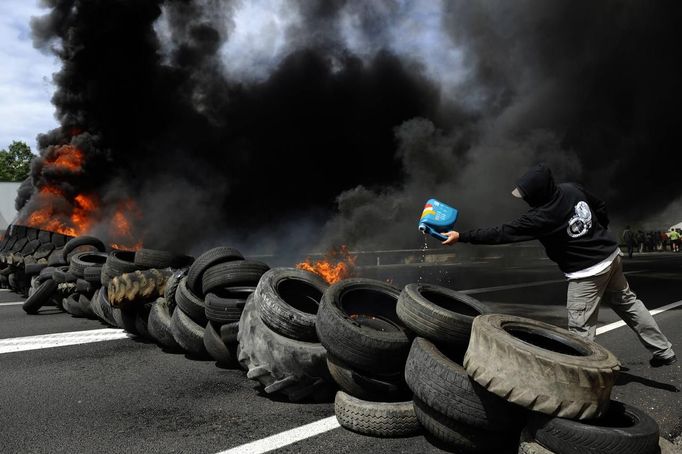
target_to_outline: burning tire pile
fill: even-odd
[[[402,437],[422,433],[435,445],[460,452],[651,454],[659,452],[659,429],[655,421],[641,410],[609,399],[619,365],[612,353],[595,343],[582,340],[557,327],[521,317],[495,314],[484,304],[464,294],[435,285],[413,283],[401,289],[379,281],[352,277],[329,285],[315,273],[291,268],[269,268],[266,263],[250,260],[231,247],[213,248],[196,258],[146,248],[135,252],[115,250],[107,252],[104,243],[93,237],[74,238],[15,226],[0,245],[0,285],[28,295],[23,307],[30,314],[51,303],[77,317],[94,318],[155,342],[165,350],[182,351],[196,358],[211,358],[223,365],[245,368],[247,378],[258,381],[266,394],[282,394],[292,401],[330,399],[335,391],[334,408],[339,423],[351,431],[377,437]]]

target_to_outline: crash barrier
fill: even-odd
[[[245,369],[247,378],[258,381],[266,394],[280,394],[292,401],[333,399],[338,423],[352,431],[376,437],[402,437],[423,433],[431,443],[458,452],[589,453],[650,454],[659,453],[659,427],[644,411],[609,398],[620,363],[609,350],[552,325],[525,318],[491,313],[491,308],[468,295],[432,284],[410,284],[401,289],[373,279],[351,278],[329,285],[316,274],[292,268],[269,268],[267,264],[243,257],[239,251],[228,247],[213,248],[196,258],[159,250],[110,251],[95,237],[77,237],[52,248],[49,254],[36,258],[35,252],[55,236],[22,230],[26,242],[13,238],[0,244],[1,284],[28,295],[23,307],[28,314],[38,312],[43,305],[54,305],[75,316],[96,319],[156,342],[163,348]],[[40,235],[40,246],[25,249]]]

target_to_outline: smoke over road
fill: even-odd
[[[357,247],[404,247],[419,244],[415,220],[426,197],[436,196],[461,208],[463,226],[503,221],[525,207],[509,197],[516,176],[537,159],[547,161],[559,179],[578,179],[608,200],[615,215],[625,219],[656,214],[678,197],[675,166],[667,165],[677,153],[676,113],[681,101],[676,52],[680,7],[677,2],[567,2],[364,1],[90,0],[48,0],[48,14],[33,21],[35,46],[58,55],[64,65],[55,78],[57,89],[53,100],[62,127],[39,137],[41,159],[34,163],[32,179],[34,186],[57,185],[68,205],[78,193],[94,194],[106,206],[133,199],[141,214],[139,232],[149,247],[197,248],[201,241],[229,240],[261,249],[311,247],[341,242]],[[59,174],[47,163],[64,144],[72,144],[84,153],[82,172]],[[23,209],[32,210],[37,191]]]

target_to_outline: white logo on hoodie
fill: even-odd
[[[567,230],[568,235],[573,238],[578,238],[588,233],[592,226],[592,217],[589,205],[584,201],[580,201],[575,207],[575,215],[569,220]]]

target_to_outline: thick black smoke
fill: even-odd
[[[680,195],[676,180],[679,165],[667,165],[677,155],[680,90],[677,52],[680,6],[676,1],[646,2],[443,1],[440,25],[444,32],[435,47],[461,53],[460,68],[428,67],[420,58],[395,51],[395,42],[412,38],[392,33],[397,22],[420,9],[414,1],[325,1],[285,2],[285,8],[297,11],[299,20],[287,27],[284,59],[271,62],[265,78],[230,77],[231,64],[220,51],[234,34],[234,13],[245,4],[224,0],[49,0],[50,13],[33,21],[35,45],[53,51],[63,60],[54,100],[62,127],[40,137],[41,160],[34,165],[33,184],[57,184],[65,194],[93,193],[112,206],[129,197],[136,201],[142,215],[139,223],[146,246],[187,248],[227,238],[239,244],[259,243],[266,248],[343,242],[362,247],[402,247],[416,244],[416,218],[426,197],[437,196],[461,208],[463,226],[502,221],[524,207],[507,197],[517,175],[535,160],[547,160],[560,178],[578,178],[609,201],[613,212],[625,220],[656,213]],[[64,143],[75,143],[86,155],[86,163],[79,175],[48,175],[44,163]],[[362,55],[348,46],[344,34],[348,18],[356,20]],[[451,73],[462,74],[455,82],[443,83]]]

